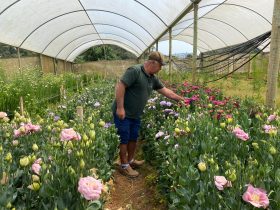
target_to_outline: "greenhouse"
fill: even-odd
[[[196,209],[211,210],[226,209],[247,210],[259,208],[280,209],[279,127],[280,123],[280,99],[278,91],[280,60],[280,0],[186,0],[125,0],[2,0],[0,7],[0,203],[0,209],[66,209],[81,210],[105,209],[109,210],[134,209]]]

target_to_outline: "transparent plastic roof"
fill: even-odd
[[[0,9],[0,42],[64,60],[72,61],[80,54],[93,46],[105,44],[111,44],[119,46],[131,52],[137,56],[141,55],[149,46],[154,43],[183,12],[189,10],[193,4],[190,0],[1,0]],[[201,0],[199,4],[198,20],[198,48],[202,52],[237,44],[253,38],[270,30],[274,0],[264,0],[260,1],[252,0],[229,0],[225,1],[217,0]],[[189,11],[172,29],[173,38],[192,44],[193,28],[193,11]],[[168,39],[168,33],[161,38],[162,41]]]
[[[202,0],[198,6],[198,48],[200,52],[218,49],[237,44],[245,42],[262,34],[271,30],[274,0],[260,0],[262,1],[250,0]],[[172,36],[173,40],[178,40],[193,44],[193,9],[172,28]],[[169,39],[167,34],[160,40],[165,40]]]
[[[117,45],[131,52],[137,56],[141,55],[159,36],[185,9],[190,4],[190,0],[96,0],[1,0],[0,9],[0,42],[47,55],[53,57],[65,60],[73,61],[80,53],[95,45],[108,44],[112,44]]]

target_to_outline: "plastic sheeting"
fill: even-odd
[[[202,0],[198,5],[198,50],[201,52],[218,49],[245,42],[271,30],[274,0],[263,0],[259,1],[253,0],[226,0],[228,1],[220,0]],[[193,41],[193,11],[191,11],[174,26],[172,30],[172,39],[186,42],[192,45]],[[166,35],[160,40],[168,40],[168,35]]]
[[[190,3],[190,1],[182,0],[144,0],[140,1],[132,0],[1,0],[0,9],[0,42],[47,55],[53,57],[64,60],[72,61],[82,52],[95,45],[108,44],[112,44],[117,45],[129,51],[138,56],[150,46],[171,23]]]
[[[72,61],[80,54],[93,46],[105,44],[111,44],[119,46],[131,52],[137,56],[141,55],[184,11],[192,5],[191,0],[75,0],[1,0],[0,9],[0,42],[36,52],[63,60]],[[264,0],[260,1],[252,0],[229,0],[225,1],[217,0],[203,0],[199,2],[198,23],[198,49],[203,52],[236,44],[246,41],[270,30],[274,0]],[[192,44],[193,28],[193,11],[191,11],[174,26],[172,32],[173,38]],[[161,40],[167,40],[169,35],[164,35]]]

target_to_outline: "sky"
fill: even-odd
[[[186,43],[181,41],[175,40],[173,40],[172,43],[172,54],[187,53],[192,53],[192,45]],[[169,41],[167,40],[165,41],[159,42],[158,51],[159,51],[165,55],[169,55]]]

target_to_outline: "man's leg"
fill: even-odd
[[[127,150],[128,154],[127,160],[130,161],[134,159],[134,157],[137,145],[137,141],[129,141],[127,146]]]
[[[120,157],[121,164],[128,164],[127,154],[129,150],[128,148],[128,144],[123,144],[121,143],[119,147],[120,151],[119,153]]]
[[[140,119],[133,119],[130,128],[130,136],[127,149],[128,149],[128,162],[131,166],[132,168],[136,168],[142,165],[143,165],[144,161],[139,161],[134,159],[135,152],[137,147],[137,140],[139,135],[140,123]]]

